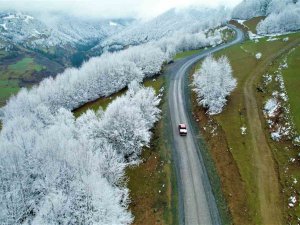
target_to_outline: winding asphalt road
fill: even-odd
[[[169,66],[167,73],[170,79],[168,96],[169,116],[169,124],[172,129],[172,136],[175,159],[177,176],[179,188],[179,199],[180,222],[187,225],[195,225],[199,224],[208,225],[220,225],[221,221],[220,217],[205,166],[199,148],[199,143],[195,133],[191,128],[192,120],[191,111],[187,106],[185,99],[186,99],[186,95],[185,91],[188,84],[186,82],[188,74],[193,65],[203,58],[215,52],[241,42],[245,39],[242,31],[231,25],[227,25],[235,31],[236,35],[234,40],[228,43],[212,48],[206,50],[196,55],[194,55],[178,61]],[[186,122],[188,129],[188,134],[185,138],[178,135],[178,124]]]

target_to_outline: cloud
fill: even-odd
[[[150,18],[160,14],[171,8],[179,7],[186,7],[190,5],[216,6],[221,5],[232,7],[242,0],[166,0],[0,0],[0,10],[12,9],[19,11],[26,11],[40,13],[57,12],[61,12],[79,16],[99,18],[121,18],[125,17],[146,18]]]

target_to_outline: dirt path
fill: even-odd
[[[272,153],[263,129],[264,123],[260,120],[259,111],[261,108],[257,105],[256,96],[255,84],[257,77],[265,72],[272,61],[289,50],[300,42],[300,40],[292,42],[280,51],[261,62],[249,77],[245,83],[244,90],[244,95],[250,132],[252,136],[253,154],[253,165],[255,166],[257,177],[258,192],[261,216],[263,225],[278,225],[283,224],[282,209],[282,200],[280,196],[280,188],[278,174],[276,170],[276,167]]]

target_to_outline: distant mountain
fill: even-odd
[[[45,78],[51,76],[55,76],[69,67],[79,67],[82,63],[91,57],[86,53],[92,48],[110,36],[120,32],[132,23],[133,19],[114,19],[108,20],[81,18],[66,15],[59,13],[43,14],[38,14],[10,11],[2,11],[0,14],[0,106],[4,105],[8,98],[22,87],[29,87],[38,83]],[[98,56],[102,54],[102,48],[93,54]]]
[[[19,12],[9,11],[4,12],[0,12],[0,49],[8,51],[14,46],[20,46],[28,49],[37,51],[51,58],[66,64],[76,65],[81,63],[85,58],[80,52],[88,50],[106,38],[121,31],[127,26],[131,24],[132,19],[101,20],[87,19],[63,15],[58,13],[47,14],[42,16]],[[101,54],[100,50],[97,55]],[[69,59],[72,62],[68,63]]]
[[[45,17],[38,18],[34,16],[22,13],[14,12],[2,12],[0,15],[0,37],[5,40],[10,40],[16,43],[24,45],[31,48],[40,48],[45,47],[47,48],[59,45],[61,46],[66,45],[74,46],[77,44],[87,44],[91,41],[99,41],[111,35],[121,31],[127,24],[126,22],[120,23],[119,21],[107,20],[90,20],[58,14],[45,15]]]
[[[97,46],[92,49],[92,51],[99,51],[99,49],[103,49],[110,50],[120,49],[128,45],[135,45],[147,42],[153,40],[157,40],[163,37],[169,36],[177,32],[182,32],[186,33],[189,32],[193,33],[213,27],[215,27],[219,25],[228,18],[229,18],[230,12],[223,8],[215,9],[200,8],[194,7],[196,8],[176,9],[172,9],[151,20],[145,22],[145,21],[136,22],[127,27],[121,31],[114,34],[110,36],[104,40]]]

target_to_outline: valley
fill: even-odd
[[[29,8],[16,0],[9,4],[4,1],[0,8],[0,225],[57,225],[61,224],[120,225],[168,224],[207,225],[279,225],[283,224],[298,225],[300,218],[300,165],[300,119],[300,113],[298,88],[300,83],[300,2],[296,0],[231,0],[237,3],[209,6],[201,0],[199,5],[181,1],[169,3],[144,0],[130,5],[127,1],[91,2],[62,0],[56,3],[44,0],[42,9],[39,0]]]

